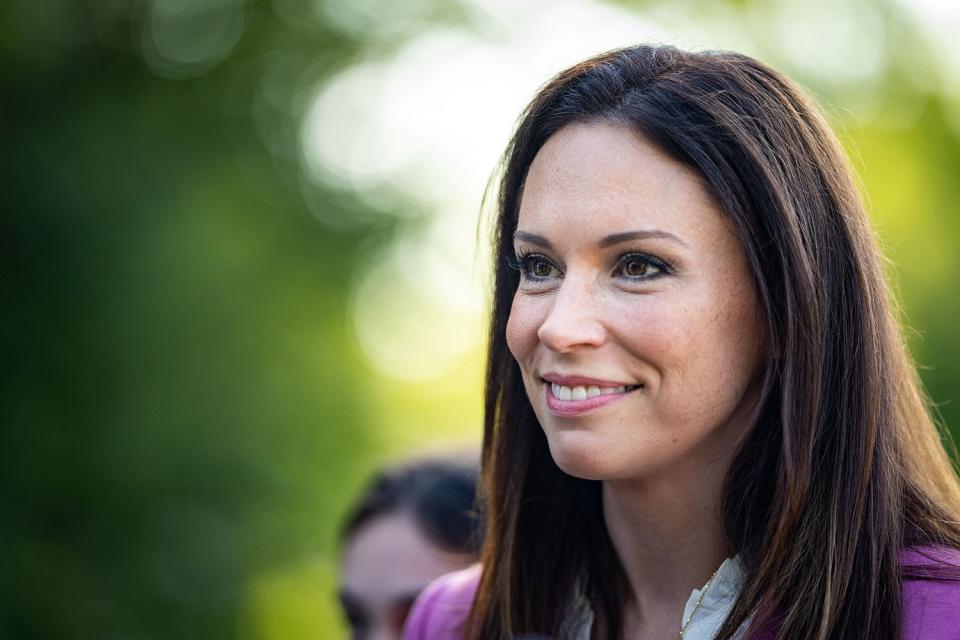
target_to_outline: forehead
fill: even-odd
[[[712,199],[701,176],[690,168],[674,160],[626,124],[599,122],[567,125],[549,138],[537,154],[529,169],[522,196],[519,214],[519,227],[572,224],[581,234],[596,229],[655,226],[661,229],[688,234],[712,233],[726,226],[726,220]]]

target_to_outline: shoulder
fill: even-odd
[[[433,581],[418,597],[412,608],[404,630],[403,640],[461,640],[463,636],[463,627],[468,617],[479,582],[482,568],[479,563],[468,568],[442,576]]]
[[[901,560],[903,600],[903,640],[960,640],[960,550],[940,546],[906,547],[901,553]]]

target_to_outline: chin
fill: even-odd
[[[582,432],[567,432],[548,435],[547,440],[551,456],[555,463],[564,473],[580,479],[601,481],[622,477],[624,471],[615,456],[605,449],[594,434]]]
[[[652,479],[669,472],[680,461],[676,451],[671,451],[656,442],[633,443],[625,444],[620,438],[602,437],[599,433],[586,430],[547,430],[547,442],[552,459],[563,472],[576,478],[599,481]]]

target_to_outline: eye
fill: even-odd
[[[615,273],[618,273],[631,280],[644,280],[654,278],[666,274],[668,270],[668,266],[662,261],[650,255],[635,253],[625,255],[620,258],[615,269]]]
[[[552,273],[553,267],[549,263],[544,260],[535,258],[530,260],[528,270],[531,275],[538,277],[547,277]]]
[[[630,277],[641,277],[646,275],[648,271],[649,263],[643,260],[631,259],[624,264],[623,270],[624,274]]]
[[[523,279],[528,281],[539,282],[560,275],[560,271],[554,263],[548,258],[541,254],[525,254],[516,256],[515,261],[510,264],[520,271]]]

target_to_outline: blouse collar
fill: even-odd
[[[684,640],[712,640],[732,610],[741,591],[746,574],[742,559],[738,556],[724,560],[701,598],[701,589],[694,589],[685,604],[682,620],[678,621],[678,633],[684,622],[694,615],[687,626],[684,635]],[[591,607],[582,592],[578,590],[570,611],[561,628],[560,639],[565,640],[590,640],[594,616]],[[741,637],[748,624],[748,620],[738,631],[735,637]],[[699,609],[695,604],[700,600]]]

